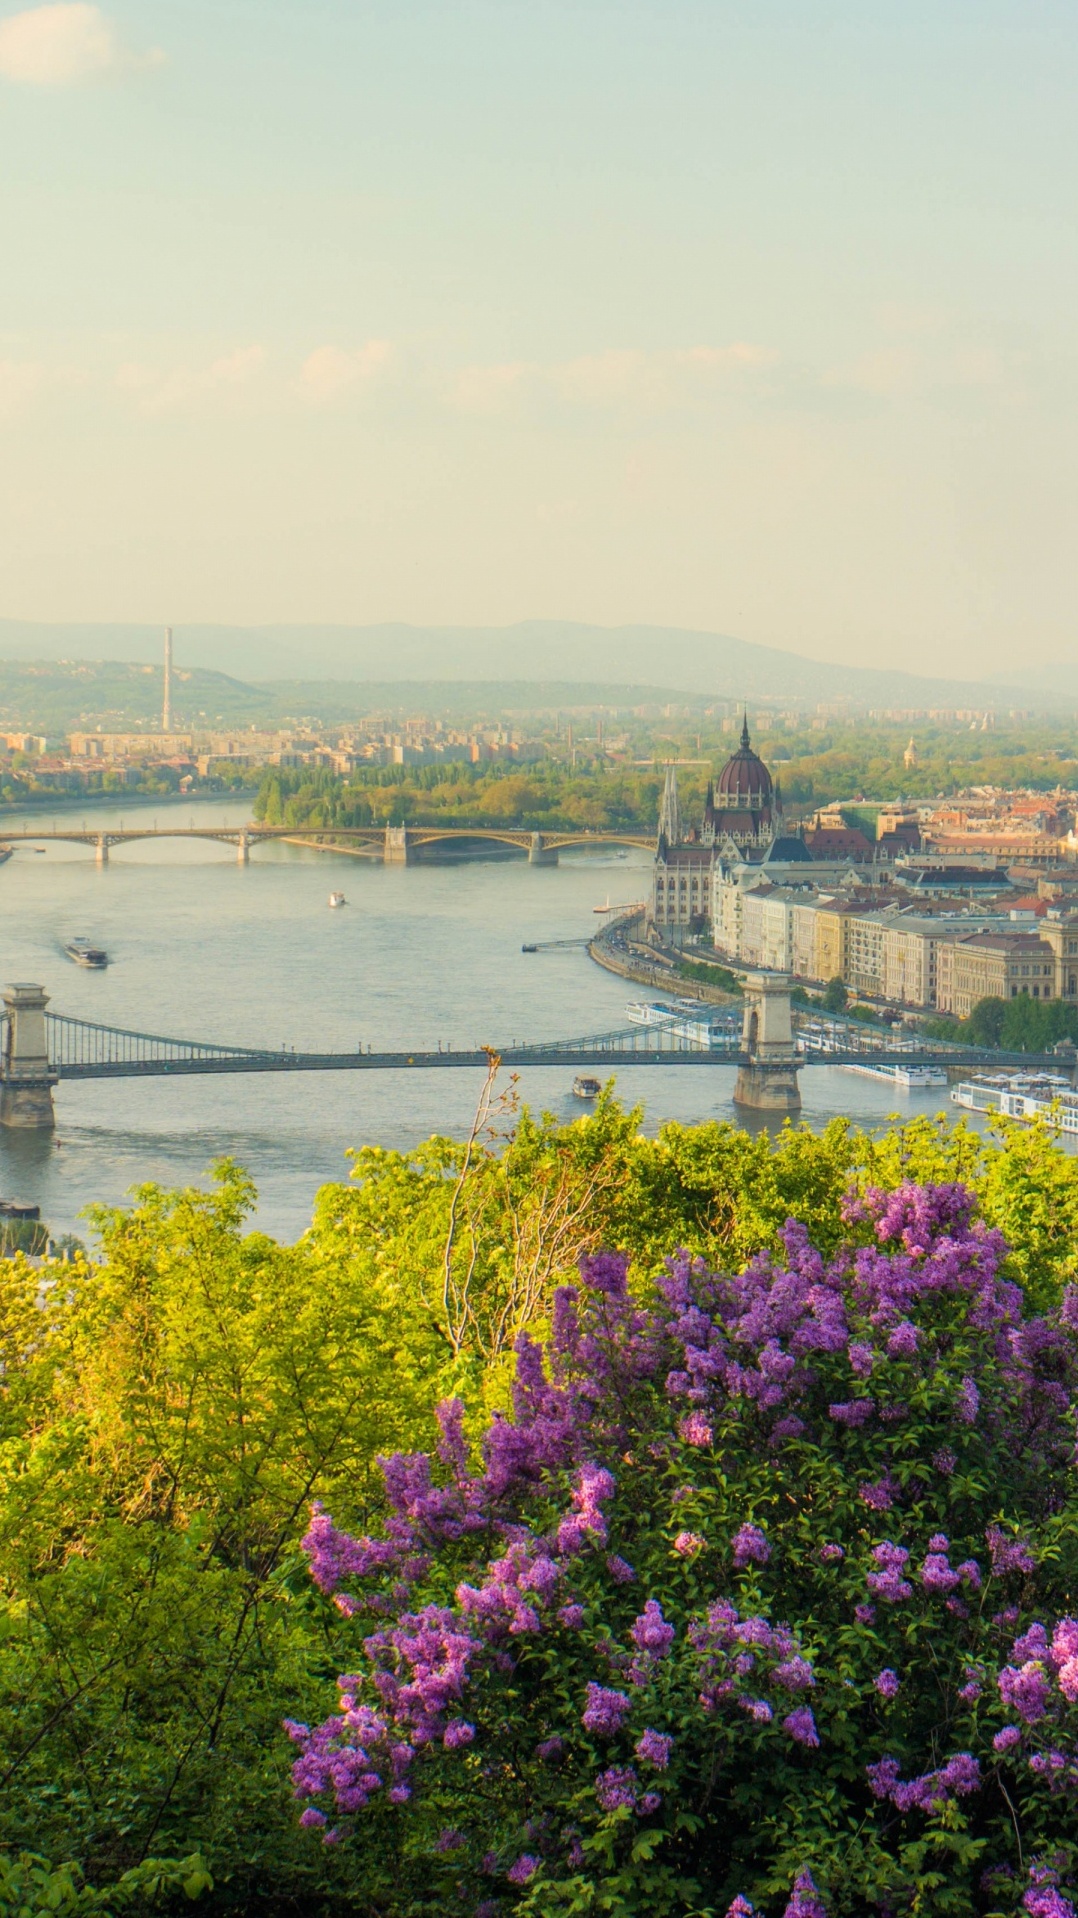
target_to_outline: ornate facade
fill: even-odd
[[[675,769],[668,766],[661,806],[650,906],[651,922],[662,937],[677,944],[688,934],[706,931],[711,923],[717,864],[722,853],[763,856],[782,832],[782,792],[751,745],[746,716],[738,749],[726,762],[716,780],[710,780],[700,826],[685,827],[681,819]]]

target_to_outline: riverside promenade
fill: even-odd
[[[681,976],[673,963],[664,963],[658,957],[652,962],[630,944],[636,930],[644,924],[644,914],[638,911],[623,916],[606,925],[588,944],[588,955],[600,966],[631,981],[706,1004],[729,1006],[740,1003],[740,995],[733,994],[718,986]]]

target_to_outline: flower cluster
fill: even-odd
[[[387,1509],[377,1537],[352,1538],[316,1507],[305,1542],[315,1583],[349,1617],[367,1620],[357,1671],[339,1680],[339,1710],[316,1727],[290,1723],[302,1822],[331,1843],[361,1830],[373,1807],[409,1821],[454,1910],[506,1914],[543,1884],[606,1869],[632,1873],[677,1828],[685,1900],[693,1906],[798,1918],[904,1909],[919,1888],[900,1879],[926,1820],[971,1821],[1016,1915],[1073,1918],[1061,1845],[1078,1800],[1078,1624],[1065,1613],[1077,1568],[1062,1550],[1078,1398],[1078,1292],[1049,1317],[1032,1317],[1004,1266],[1006,1248],[960,1185],[852,1194],[846,1206],[849,1240],[827,1259],[795,1221],[783,1229],[784,1258],[761,1254],[735,1276],[678,1253],[650,1288],[631,1286],[626,1259],[604,1252],[554,1297],[549,1345],[519,1341],[511,1414],[493,1419],[476,1457],[457,1400],[441,1407],[437,1452],[383,1460]],[[816,1789],[895,1863],[887,1895],[858,1887],[836,1906],[832,1853],[798,1838],[779,1903],[759,1881],[753,1830],[773,1826],[775,1802],[811,1806]],[[1003,1791],[984,1787],[1016,1765],[1037,1804],[1044,1863],[1027,1879]]]

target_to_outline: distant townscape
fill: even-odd
[[[648,916],[652,939],[679,949],[705,942],[734,964],[789,974],[797,981],[825,986],[836,981],[864,1000],[967,1018],[986,999],[1078,1002],[1078,794],[1059,789],[1047,794],[979,788],[954,801],[884,805],[877,808],[875,836],[850,823],[840,807],[821,807],[806,826],[794,828],[786,818],[781,787],[752,746],[746,719],[738,748],[708,785],[701,815],[692,821],[681,812],[676,769],[666,771]]]

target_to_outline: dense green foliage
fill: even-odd
[[[1078,1042],[1078,1007],[1063,1000],[1035,1000],[1023,993],[1014,999],[985,998],[977,1003],[967,1019],[935,1018],[925,1022],[925,1029],[930,1035],[1005,1051],[1043,1053],[1062,1040]]]
[[[906,1177],[966,1179],[1014,1248],[1008,1267],[1036,1305],[1053,1303],[1078,1266],[1078,1167],[1035,1128],[992,1145],[968,1129],[920,1122],[876,1139],[836,1123],[820,1134],[788,1129],[773,1143],[716,1123],[641,1136],[638,1119],[604,1096],[594,1114],[571,1125],[493,1110],[469,1145],[434,1139],[415,1152],[359,1151],[352,1183],[322,1190],[311,1230],[293,1247],[248,1230],[251,1187],[228,1167],[210,1194],[142,1188],[131,1211],[99,1215],[100,1253],[48,1269],[0,1259],[0,1849],[80,1862],[90,1885],[107,1888],[146,1859],[203,1855],[214,1880],[213,1911],[424,1912],[423,1885],[397,1888],[394,1861],[357,1847],[325,1853],[296,1828],[281,1713],[323,1715],[347,1658],[343,1620],[312,1589],[297,1545],[313,1497],[353,1529],[377,1522],[382,1494],[376,1454],[430,1443],[434,1404],[451,1392],[463,1397],[474,1434],[506,1400],[511,1350],[521,1328],[543,1322],[553,1288],[586,1252],[618,1245],[642,1279],[678,1244],[736,1271],[796,1217],[826,1253],[842,1238],[841,1196],[852,1177],[891,1187]]]

